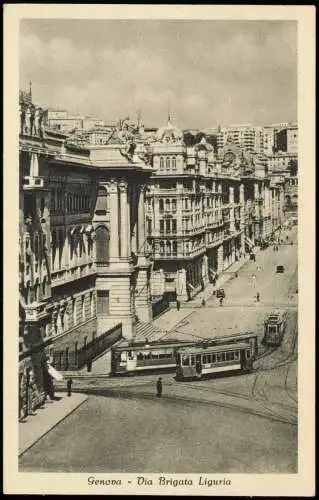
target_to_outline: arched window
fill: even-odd
[[[161,241],[160,244],[160,255],[164,255],[164,242]]]
[[[109,259],[109,241],[110,237],[109,234],[109,230],[104,226],[99,226],[96,230],[96,260],[97,264],[104,265],[108,263]]]
[[[177,208],[177,201],[178,200],[174,199],[172,201],[172,211],[175,212]]]
[[[164,203],[163,199],[160,199],[159,202],[159,211],[162,212],[163,212],[164,208]]]
[[[166,255],[169,255],[167,256],[171,255],[171,243],[172,242],[168,241],[166,243]]]
[[[173,241],[173,246],[172,244],[173,251],[173,255],[176,256],[177,254],[177,242],[175,241]]]
[[[171,207],[170,203],[170,199],[166,199],[165,203],[165,207],[166,211],[170,211],[170,205]]]
[[[166,157],[166,170],[169,170],[170,168],[170,157]]]
[[[174,156],[172,159],[172,169],[174,169],[175,171],[176,167],[176,159]]]
[[[164,168],[164,161],[163,157],[160,157],[160,170],[163,170]]]

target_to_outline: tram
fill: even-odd
[[[182,345],[189,345],[181,342],[153,342],[149,344],[129,344],[113,347],[111,351],[111,375],[131,374],[140,372],[166,370],[170,369],[175,370],[176,364],[176,350]]]
[[[235,373],[245,373],[250,372],[253,368],[252,345],[246,342],[237,343],[229,343],[216,345],[212,345],[208,347],[190,347],[180,348],[177,353],[176,380],[199,380],[206,376],[211,376],[222,373],[224,374],[232,372]]]
[[[237,343],[243,343],[251,352],[252,360],[258,355],[258,348],[257,335],[252,333],[244,333],[242,334],[236,334],[228,336],[211,338],[201,340],[187,341],[181,341],[173,340],[133,343],[125,343],[111,348],[111,376],[122,375],[131,375],[141,373],[161,371],[176,371],[176,359],[177,351],[181,348],[201,348],[206,349],[211,346],[225,345]]]
[[[279,312],[273,312],[267,316],[264,322],[264,333],[263,344],[272,347],[276,347],[280,345],[282,341],[286,327],[286,313],[281,311]]]

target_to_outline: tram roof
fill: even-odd
[[[247,349],[248,347],[247,343],[234,343],[232,344],[224,344],[214,345],[199,347],[182,347],[178,349],[178,353],[189,354],[195,353],[216,352],[230,350],[243,349]]]

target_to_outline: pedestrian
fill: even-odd
[[[156,384],[156,395],[157,397],[161,397],[162,393],[162,379],[163,378],[159,377]]]
[[[257,292],[256,297],[258,303],[260,299],[260,294]]]
[[[214,287],[216,284],[216,278],[215,279],[214,277],[212,282]]]
[[[72,378],[69,378],[67,381],[67,391],[68,397],[70,397],[72,392],[72,385],[73,381]]]
[[[205,306],[206,304],[205,298],[202,298],[202,306]]]
[[[221,307],[223,304],[223,297],[220,297],[220,298],[219,302]]]
[[[180,309],[180,301],[178,300],[176,300],[176,303],[177,311],[181,310]]]

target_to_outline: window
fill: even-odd
[[[77,312],[76,303],[76,299],[73,299],[72,304],[73,320],[73,324],[76,325],[77,323]]]
[[[176,256],[177,254],[177,242],[175,241],[173,241],[173,248],[172,246],[173,250],[173,255]]]
[[[160,242],[160,255],[164,255],[164,242]]]
[[[249,359],[250,357],[250,351],[248,350],[246,350],[246,358]]]
[[[98,290],[97,293],[97,314],[100,315],[108,315],[109,313],[109,291],[107,290]]]
[[[160,219],[160,233],[164,233],[164,220],[162,219]]]
[[[147,233],[150,234],[152,233],[152,220],[148,218],[147,221]]]
[[[171,207],[170,203],[170,199],[166,199],[165,205],[165,209],[166,211],[170,211],[170,205]]]
[[[171,227],[171,222],[170,220],[166,220],[166,232],[169,233],[170,233]]]
[[[82,318],[84,321],[85,317],[85,295],[82,295],[81,299],[82,303]]]
[[[92,292],[90,292],[90,313],[91,317],[94,316],[94,293]]]
[[[191,355],[190,358],[191,362],[191,366],[194,366],[195,364],[195,355]]]
[[[234,360],[239,360],[239,351],[234,351]]]
[[[177,208],[177,201],[176,199],[172,199],[172,211],[175,212],[176,212]]]
[[[166,157],[166,170],[169,170],[170,168],[170,158],[168,157]]]
[[[110,238],[109,231],[106,227],[102,226],[98,226],[96,230],[96,263],[102,265],[108,263],[109,259],[109,240]]]
[[[160,157],[160,170],[163,170],[164,168],[164,161],[163,157]]]
[[[175,171],[176,167],[176,159],[174,156],[172,159],[172,169],[174,169]]]
[[[207,354],[207,363],[210,364],[211,362],[211,354]]]
[[[176,233],[177,229],[177,221],[176,219],[172,219],[172,232],[175,233]]]
[[[185,355],[182,355],[182,365],[185,366],[189,366],[189,356]]]
[[[168,241],[166,243],[166,253],[169,257],[171,254],[171,243],[172,242]]]
[[[163,199],[159,199],[159,211],[162,212],[163,212],[164,208],[164,203]]]
[[[205,364],[207,364],[207,356],[205,355],[203,355],[202,359],[202,363]]]
[[[217,353],[217,362],[221,362],[222,360],[222,353]]]

